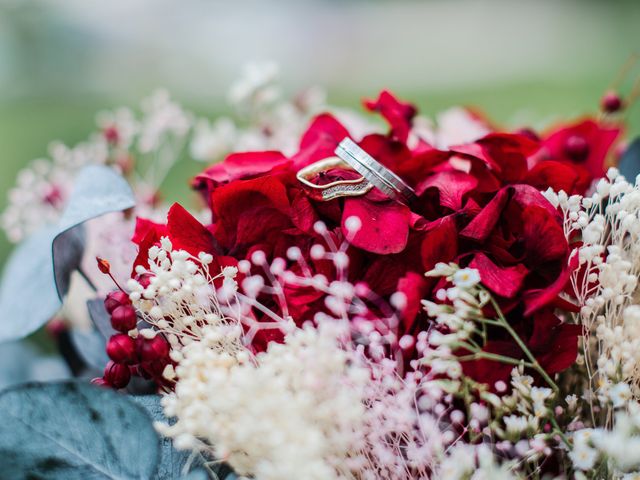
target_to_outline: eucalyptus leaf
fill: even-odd
[[[157,480],[166,480],[179,478],[184,474],[186,470],[201,466],[204,462],[203,456],[187,451],[181,451],[177,450],[173,447],[171,439],[165,437],[160,440],[161,452],[161,457],[157,475]],[[156,421],[167,423],[171,423],[164,414],[159,395],[146,395],[130,397],[147,410],[151,417]]]
[[[5,267],[0,284],[0,342],[19,339],[30,334],[39,328],[53,316],[61,306],[54,282],[52,266],[52,257],[51,246],[57,229],[49,227],[33,235],[15,249],[9,258]]]
[[[637,175],[640,174],[640,137],[637,137],[627,148],[621,158],[618,167],[620,172],[630,183],[634,182]]]
[[[102,372],[109,359],[106,353],[106,341],[102,334],[97,330],[84,331],[79,329],[73,329],[70,331],[71,341],[76,351],[87,367]]]
[[[91,165],[84,168],[76,178],[74,188],[58,226],[58,233],[53,242],[53,263],[55,274],[56,287],[60,298],[64,297],[69,288],[68,262],[78,258],[81,260],[82,255],[76,254],[83,244],[83,233],[78,227],[88,220],[113,212],[125,210],[135,206],[135,198],[129,185],[125,179],[111,168],[101,165]]]
[[[0,392],[0,411],[3,417],[0,427],[0,456],[2,463],[1,476],[12,479],[85,480],[101,479],[130,480],[136,479],[145,480],[155,478],[160,455],[157,435],[147,412],[127,397],[106,389],[76,382],[29,384]]]
[[[128,209],[135,205],[135,198],[127,182],[110,167],[93,165],[86,167],[77,175],[75,187],[58,225],[46,227],[26,240],[15,249],[7,262],[0,284],[0,342],[20,339],[32,333],[53,317],[61,306],[61,302],[69,288],[71,273],[80,267],[84,249],[84,231],[82,224],[88,220],[112,212]]]
[[[0,385],[0,389],[30,381],[40,381],[61,380],[68,379],[71,373],[63,360],[59,357],[46,355],[41,354],[36,348],[24,341],[17,342],[8,342],[0,345]]]
[[[97,329],[104,337],[106,340],[118,332],[111,326],[110,316],[105,307],[103,299],[92,299],[87,302],[87,306],[91,320]]]

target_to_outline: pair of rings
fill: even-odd
[[[325,201],[341,197],[360,196],[365,194],[375,187],[392,199],[410,205],[417,197],[413,189],[394,173],[377,161],[348,137],[342,140],[335,151],[336,157],[327,158],[314,163],[298,171],[297,178],[304,185],[319,194],[320,198]],[[342,168],[355,170],[362,178],[347,180],[339,180],[323,185],[310,181],[320,174],[333,168]]]

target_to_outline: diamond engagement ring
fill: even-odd
[[[324,201],[328,201],[336,198],[354,196],[360,196],[365,194],[371,190],[373,186],[366,178],[362,177],[349,180],[337,180],[323,185],[311,182],[318,175],[326,172],[333,168],[340,168],[353,171],[355,169],[338,157],[330,157],[325,159],[318,161],[298,171],[296,177],[300,182],[311,190],[320,199]]]
[[[393,199],[411,205],[417,198],[416,192],[398,176],[381,164],[349,138],[345,137],[335,150],[336,155],[358,172],[371,184],[380,190],[386,195]]]

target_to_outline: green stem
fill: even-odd
[[[495,299],[491,295],[490,300],[495,310],[502,327],[506,329],[524,353],[531,363],[533,368],[539,373],[549,386],[551,386],[555,393],[559,393],[559,387],[548,374],[540,365],[535,357],[530,351],[526,345],[504,317]]]

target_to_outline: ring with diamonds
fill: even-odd
[[[296,178],[318,196],[320,200],[327,201],[340,197],[359,196],[364,195],[372,189],[373,185],[364,177],[348,180],[338,180],[325,184],[318,184],[311,181],[313,178],[334,168],[346,169],[352,171],[355,169],[338,157],[329,157],[303,168],[297,172]]]
[[[371,184],[380,190],[386,195],[393,199],[410,205],[418,198],[414,190],[399,177],[381,164],[349,138],[345,137],[335,150],[336,155],[358,172]]]

